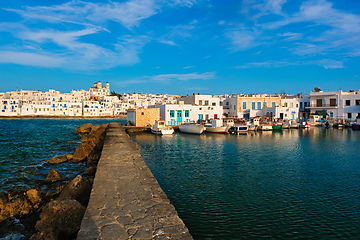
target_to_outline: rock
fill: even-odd
[[[65,200],[56,200],[51,202],[44,206],[41,214],[40,215],[40,220],[37,222],[35,227],[39,232],[33,235],[31,239],[57,239],[61,240],[66,239],[75,239],[76,235],[80,228],[81,222],[86,209],[86,208],[77,201],[73,199],[67,199]]]
[[[47,163],[53,164],[65,162],[69,160],[67,157],[67,155],[64,155],[60,156],[54,157],[45,161],[49,162]]]
[[[83,134],[90,133],[93,126],[93,124],[91,123],[86,123],[80,126],[76,129],[76,133],[81,133]]]
[[[48,183],[50,182],[63,181],[64,179],[59,172],[54,169],[51,169],[48,174],[46,180],[44,181]]]
[[[77,175],[74,179],[69,182],[62,191],[58,199],[58,200],[73,199],[74,199],[81,203],[82,205],[87,206],[89,199],[92,187],[92,183],[87,180],[80,175]]]
[[[73,159],[73,154],[71,153],[67,154],[66,155],[67,160],[69,160]]]
[[[101,151],[103,146],[103,142],[106,135],[106,130],[108,126],[108,124],[103,124],[96,130],[90,134],[86,137],[83,137],[82,142],[80,143],[73,156],[73,160],[79,162],[85,160],[89,157],[93,162],[96,157],[98,161],[98,159],[97,155],[101,154]]]
[[[86,176],[94,176],[96,172],[96,167],[94,166],[90,166],[87,170],[83,175]]]
[[[15,217],[20,217],[27,214],[32,211],[33,207],[29,200],[23,196],[8,201],[2,204],[2,208],[0,210],[0,222],[8,218]]]
[[[37,188],[34,188],[27,190],[25,193],[30,202],[34,205],[37,206],[41,203],[42,199],[41,194],[41,190]]]

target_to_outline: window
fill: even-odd
[[[272,102],[272,107],[275,107],[276,106],[276,102]]]
[[[203,114],[199,114],[198,117],[199,117],[198,120],[201,120],[199,121],[203,120]]]
[[[205,100],[205,106],[208,106],[209,105],[209,101],[207,100]]]
[[[264,107],[267,107],[267,102],[264,102]]]
[[[178,111],[177,112],[177,117],[181,117],[182,115],[182,111],[180,110]]]
[[[199,100],[199,105],[202,105],[202,100]]]
[[[355,100],[355,105],[360,105],[360,100],[358,99],[359,100]]]
[[[348,112],[347,114],[347,118],[351,119],[352,117],[352,113]]]
[[[261,110],[261,102],[257,102],[257,109],[260,110]]]
[[[244,102],[242,103],[243,107],[241,108],[246,109],[247,109],[247,102]]]
[[[345,104],[346,106],[350,106],[350,100],[345,100]]]
[[[284,107],[288,107],[288,103],[286,101],[284,104]]]
[[[189,115],[189,110],[185,110],[185,117],[187,117],[188,119]]]
[[[290,108],[293,108],[293,103],[290,103]]]
[[[174,118],[175,116],[175,110],[170,110],[170,118]]]
[[[213,101],[212,106],[216,106],[216,103],[214,102]]]
[[[255,110],[255,102],[252,102],[252,109]]]

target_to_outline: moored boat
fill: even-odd
[[[151,127],[151,132],[155,134],[162,135],[170,135],[174,133],[174,129],[166,127],[165,124],[166,123],[162,120],[155,120],[155,124]]]
[[[265,131],[272,131],[273,129],[271,125],[260,125],[258,128],[258,130]]]
[[[276,125],[272,125],[272,129],[275,130],[282,130],[283,129],[283,125],[281,124],[274,124]]]
[[[233,125],[235,126],[231,126],[229,130],[229,133],[233,134],[238,133],[244,133],[248,132],[248,126],[246,125]]]
[[[180,125],[179,126],[179,130],[184,133],[198,134],[202,134],[205,129],[203,125],[195,123],[184,123]]]
[[[228,133],[230,126],[224,125],[222,120],[220,119],[214,119],[216,120],[212,120],[211,125],[205,125],[205,129],[207,132],[214,133]]]
[[[312,126],[310,124],[305,121],[302,121],[299,126],[301,128],[309,128]]]

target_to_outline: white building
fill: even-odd
[[[311,113],[313,114],[320,110],[325,110],[329,116],[336,119],[340,119],[355,120],[355,118],[360,117],[360,90],[354,90],[347,92],[340,91],[324,92],[319,89],[320,88],[315,88],[310,94],[310,105]]]

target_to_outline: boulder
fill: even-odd
[[[65,200],[56,200],[51,202],[44,206],[41,214],[40,215],[40,220],[37,222],[35,227],[39,232],[33,235],[30,239],[51,239],[58,240],[75,239],[76,235],[80,228],[81,222],[86,209],[86,208],[77,201],[73,199],[67,199]]]
[[[67,157],[67,155],[64,155],[60,156],[54,157],[45,161],[49,162],[47,163],[53,164],[65,162],[69,160]]]
[[[93,155],[97,155],[100,156],[103,145],[103,142],[105,138],[108,125],[109,124],[103,124],[96,130],[87,136],[83,137],[82,141],[77,148],[73,156],[73,160],[77,162],[79,162],[87,159],[88,157],[94,159]],[[100,157],[97,157],[97,161],[98,159]]]
[[[69,160],[73,159],[73,154],[71,153],[67,154],[66,155],[67,160]]]
[[[12,199],[6,202],[3,202],[0,211],[0,222],[6,219],[13,217],[20,217],[29,213],[32,211],[33,207],[29,200],[24,196],[13,199]]]
[[[54,169],[51,169],[48,174],[46,179],[45,182],[50,183],[50,182],[63,181],[64,179],[60,173]]]
[[[87,206],[89,199],[92,187],[92,183],[87,180],[80,175],[77,175],[74,179],[69,182],[62,191],[58,199],[58,200],[73,199],[74,199],[81,203],[82,205]]]
[[[28,199],[34,206],[38,206],[42,201],[42,197],[41,190],[38,188],[34,188],[27,190],[25,193]]]
[[[93,124],[91,123],[86,123],[80,126],[76,129],[76,133],[86,134],[91,132],[91,130],[93,126]]]

